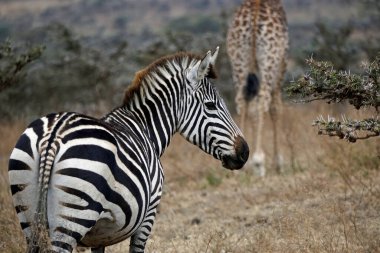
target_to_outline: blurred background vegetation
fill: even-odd
[[[161,56],[178,51],[191,51],[197,53],[203,53],[220,45],[222,50],[217,65],[219,79],[216,81],[232,112],[234,94],[231,76],[231,70],[225,50],[225,36],[230,17],[241,0],[199,0],[185,1],[163,0],[116,0],[112,1],[90,0],[60,1],[34,0],[0,0],[0,70],[1,80],[4,84],[0,96],[0,121],[29,120],[50,112],[63,110],[76,111],[98,116],[120,104],[123,92],[133,78],[134,73]],[[305,60],[311,56],[317,60],[331,61],[337,69],[348,69],[353,72],[360,70],[360,62],[373,60],[380,49],[379,41],[380,37],[380,1],[372,0],[355,1],[351,0],[318,1],[306,0],[283,0],[288,17],[290,37],[290,51],[286,86],[288,82],[304,72],[306,68]],[[16,78],[10,79],[10,72]]]
[[[329,138],[320,138],[310,126],[320,112],[338,117],[346,112],[354,118],[366,118],[379,113],[372,110],[357,110],[352,106],[335,107],[324,103],[294,104],[284,94],[284,120],[281,143],[284,153],[286,174],[279,176],[272,171],[264,180],[253,177],[249,168],[236,173],[220,169],[220,164],[180,138],[175,138],[162,160],[165,170],[165,196],[161,203],[162,209],[154,229],[159,232],[154,234],[148,245],[150,252],[201,252],[205,250],[209,252],[380,252],[379,220],[380,200],[379,177],[380,165],[380,142],[374,139],[358,141],[355,145]],[[225,36],[232,13],[242,0],[64,0],[0,0],[0,228],[0,252],[25,252],[25,242],[12,204],[8,185],[7,164],[9,155],[16,141],[28,122],[49,112],[65,110],[100,116],[121,103],[124,92],[136,72],[160,56],[184,50],[202,54],[219,45],[221,49],[216,68],[219,78],[215,82],[233,113],[234,90],[230,65],[226,54]],[[313,78],[300,80],[317,80],[306,60],[312,57],[315,62],[322,61],[336,70],[346,70],[359,76],[363,74],[362,61],[373,62],[380,49],[380,0],[282,0],[288,17],[290,40],[289,60],[284,90],[304,76]],[[124,252],[129,242],[114,247],[110,252]],[[264,147],[268,155],[273,150],[269,140]],[[264,141],[272,138],[270,130],[263,133]],[[248,136],[249,143],[253,143],[253,136]],[[309,95],[303,88],[300,92]]]

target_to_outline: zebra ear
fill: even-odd
[[[210,64],[214,66],[215,66],[215,64],[219,51],[219,47],[218,45],[214,53],[212,54]]]
[[[211,51],[208,51],[205,57],[204,57],[200,63],[199,67],[197,72],[198,80],[200,80],[206,77],[209,71],[210,67],[211,59],[212,61]]]
[[[190,81],[196,83],[200,80],[201,80],[207,76],[210,67],[211,57],[211,51],[208,51],[206,55],[203,59],[199,61],[189,70],[188,75],[189,80],[192,80]]]

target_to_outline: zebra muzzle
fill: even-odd
[[[238,136],[235,141],[235,145],[234,146],[235,150],[235,154],[231,155],[224,155],[221,160],[222,160],[222,166],[226,168],[232,170],[237,170],[242,168],[248,159],[249,155],[249,148],[247,142],[240,136]]]

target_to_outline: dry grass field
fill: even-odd
[[[176,137],[162,159],[164,165],[166,179],[164,193],[156,223],[147,246],[147,252],[213,252],[217,253],[268,252],[340,252],[355,253],[380,252],[380,143],[378,138],[371,139],[353,144],[334,138],[316,135],[316,130],[309,125],[319,113],[331,113],[326,105],[287,105],[283,112],[284,122],[282,130],[282,146],[286,172],[281,177],[270,170],[266,178],[256,178],[247,165],[243,170],[233,172],[223,169],[220,163],[185,141],[180,137]],[[25,252],[25,242],[12,206],[7,177],[7,159],[15,142],[25,125],[20,123],[10,126],[1,126],[0,131],[0,252]],[[128,251],[129,241],[106,248],[106,252],[119,253]],[[267,141],[265,148],[271,153],[271,131],[267,131],[264,137]],[[372,112],[353,112],[346,113],[358,117],[364,117]],[[270,154],[266,162],[270,165]],[[248,140],[252,143],[252,138],[248,135]]]
[[[250,253],[258,252],[269,253],[380,253],[380,137],[351,143],[331,137],[317,135],[317,130],[310,125],[318,115],[336,114],[343,109],[317,103],[307,105],[287,103],[283,111],[283,125],[281,131],[281,146],[285,169],[284,175],[277,175],[271,167],[272,138],[270,121],[267,119],[263,138],[268,174],[264,179],[254,176],[249,164],[239,171],[229,171],[221,167],[221,163],[185,141],[177,135],[162,158],[165,172],[164,192],[155,224],[146,251],[150,253]],[[88,13],[88,5],[93,7],[94,3],[114,3],[118,1],[93,1],[9,0],[1,1],[0,16],[4,24],[0,23],[0,33],[3,26],[16,34],[29,31],[24,26],[37,27],[56,20],[64,24],[80,37],[93,37],[101,41],[116,34],[115,17],[127,18],[128,26],[124,33],[129,41],[142,31],[157,32],[166,27],[168,21],[199,10],[189,7],[191,1],[129,1],[124,8],[118,8],[94,9]],[[292,51],[299,53],[315,34],[314,24],[317,20],[338,26],[349,21],[361,22],[366,13],[358,12],[359,1],[303,1],[283,0],[287,12],[290,29]],[[9,186],[7,170],[8,158],[16,141],[29,122],[19,122],[11,125],[0,124],[0,253],[25,253],[26,245],[12,202]],[[209,1],[218,5],[218,9],[201,10],[203,16],[224,10],[230,12],[238,1]],[[348,116],[361,119],[376,114],[368,110],[359,111],[346,107],[344,113]],[[129,241],[126,241],[106,248],[106,253],[117,253],[128,252]],[[153,3],[167,2],[172,8],[155,9],[148,7]],[[290,59],[288,71],[293,76],[298,66],[294,59]],[[355,38],[362,37],[367,31],[361,26],[354,33]],[[253,154],[253,136],[246,136]],[[8,23],[19,23],[20,27],[15,29]],[[219,2],[223,2],[223,6],[219,8]],[[140,40],[134,44],[143,44]],[[25,98],[26,104],[30,98]]]

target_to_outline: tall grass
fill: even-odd
[[[281,146],[286,168],[284,175],[277,175],[271,167],[271,158],[272,144],[270,130],[264,133],[264,148],[267,152],[267,162],[269,173],[266,178],[256,178],[248,166],[240,171],[226,171],[219,162],[177,136],[173,140],[162,160],[165,172],[164,193],[151,238],[148,242],[147,252],[232,252],[236,253],[247,252],[380,252],[380,156],[380,144],[378,139],[371,139],[353,144],[338,139],[317,135],[317,130],[311,127],[312,120],[319,114],[330,114],[334,111],[321,103],[312,105],[284,105]],[[8,186],[7,165],[7,157],[26,124],[21,123],[10,126],[0,126],[0,151],[1,159],[0,180],[0,252],[25,252],[26,245],[14,211]],[[107,248],[107,252],[119,253],[127,250],[129,241]],[[346,111],[354,117],[362,117],[372,112]],[[254,142],[254,136],[247,136],[249,145]]]
[[[10,125],[2,125],[0,128],[0,195],[0,252],[25,252],[26,243],[21,230],[15,210],[12,204],[7,171],[8,159],[12,149],[18,138],[24,129],[25,125],[21,123]]]

